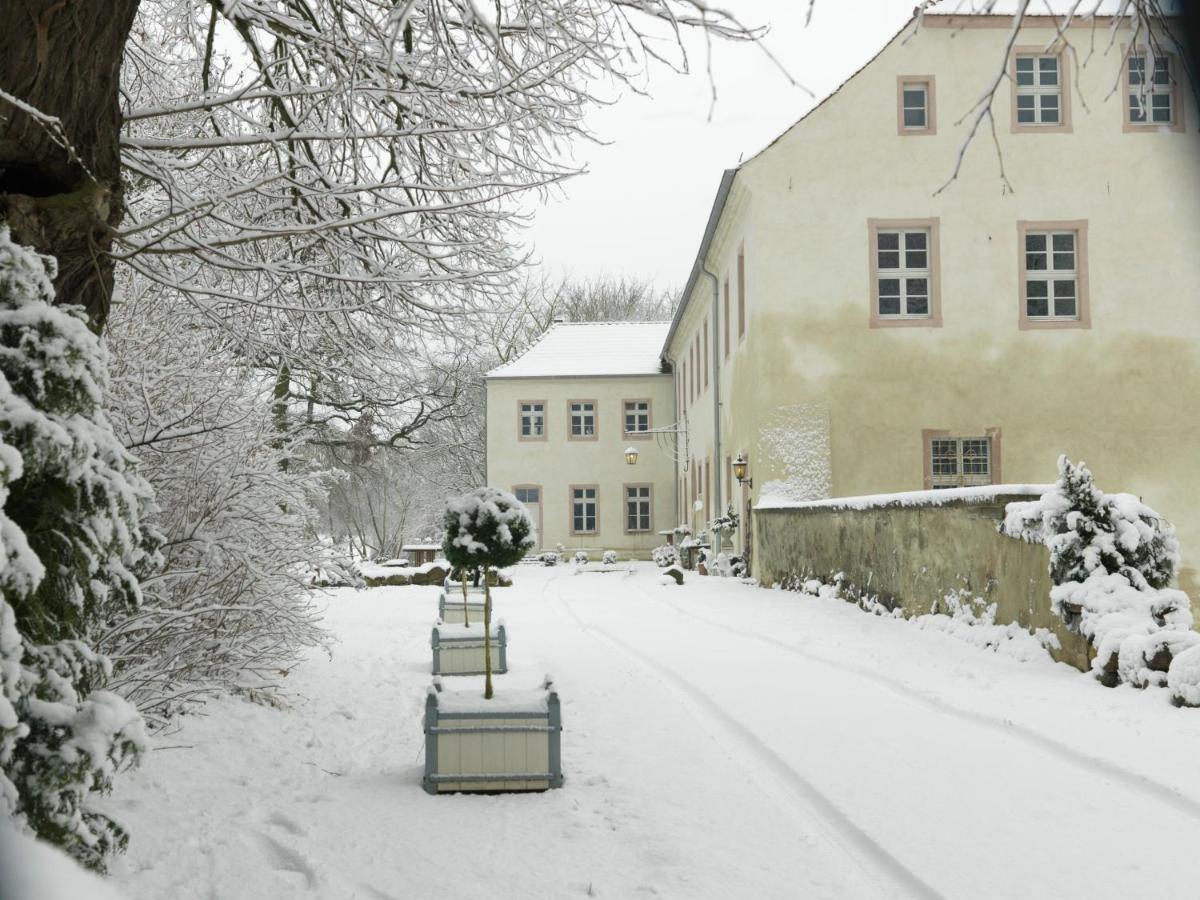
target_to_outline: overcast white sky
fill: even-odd
[[[585,278],[606,273],[652,278],[661,287],[682,287],[690,270],[722,172],[763,147],[868,60],[910,18],[915,0],[818,0],[811,25],[803,27],[807,0],[738,0],[729,4],[748,20],[772,25],[766,44],[799,82],[811,89],[816,98],[793,86],[756,47],[713,42],[713,67],[719,97],[710,122],[710,86],[705,74],[703,41],[691,41],[693,74],[682,77],[660,67],[650,73],[648,98],[625,92],[614,106],[595,109],[589,116],[590,127],[610,145],[577,144],[576,156],[590,171],[566,183],[561,196],[538,209],[528,237],[549,274],[568,272]]]

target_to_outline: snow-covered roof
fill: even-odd
[[[670,325],[666,322],[583,322],[579,323],[555,323],[519,357],[489,372],[488,378],[517,378],[654,375],[662,372],[660,353]]]

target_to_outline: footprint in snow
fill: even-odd
[[[272,867],[277,871],[295,873],[304,878],[308,889],[312,890],[316,888],[318,880],[316,873],[299,853],[264,833],[259,833],[257,837]]]
[[[276,825],[294,836],[302,836],[306,834],[305,830],[292,819],[280,812],[276,811],[267,820],[268,824]]]

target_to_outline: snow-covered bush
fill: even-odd
[[[45,840],[62,847],[90,868],[103,869],[108,856],[128,841],[119,825],[86,805],[90,792],[107,790],[117,769],[136,760],[146,743],[138,712],[120,697],[101,689],[111,672],[109,661],[86,644],[88,635],[123,619],[142,602],[139,577],[157,566],[156,538],[142,525],[151,490],[135,471],[133,459],[117,438],[103,408],[107,361],[104,350],[77,307],[54,306],[53,262],[13,243],[7,228],[0,225],[0,647],[0,809]]]
[[[546,551],[539,556],[540,560],[545,566],[550,567],[558,565],[560,561],[560,556],[558,553],[551,551]]]
[[[1179,706],[1200,707],[1200,642],[1197,642],[1173,657],[1167,677],[1167,687],[1171,692],[1173,701]]]
[[[608,566],[615,565],[618,561],[618,555],[616,551],[608,550],[603,552],[602,559],[602,564]]]
[[[1106,494],[1097,488],[1091,473],[1084,464],[1073,464],[1063,455],[1058,460],[1059,477],[1054,489],[1035,501],[1008,504],[1002,529],[1008,535],[1048,546],[1051,554],[1050,574],[1055,584],[1084,581],[1096,571],[1122,575],[1136,588],[1163,588],[1169,584],[1179,564],[1179,547],[1172,526],[1131,494]]]
[[[482,569],[485,598],[484,609],[485,699],[493,698],[491,648],[491,597],[488,577],[491,570],[514,565],[535,545],[532,520],[525,506],[510,493],[490,487],[484,487],[465,495],[447,500],[444,521],[443,553],[451,564],[464,569],[478,567]],[[464,585],[464,612],[467,593]]]
[[[1092,643],[1097,653],[1091,667],[1106,685],[1127,682],[1141,687],[1168,682],[1167,671],[1173,656],[1188,649],[1195,642],[1188,596],[1168,587],[1179,562],[1179,550],[1172,526],[1131,494],[1107,494],[1097,488],[1089,469],[1062,456],[1058,460],[1059,476],[1054,488],[1035,501],[1009,503],[1001,530],[1010,536],[1045,544],[1050,551],[1051,605],[1054,612]]]
[[[115,659],[112,688],[133,701],[155,728],[164,725],[176,713],[226,691],[277,703],[286,675],[306,648],[325,641],[311,592],[302,589],[314,563],[330,581],[357,582],[344,552],[318,539],[310,498],[317,490],[315,478],[302,463],[298,443],[280,432],[271,385],[250,368],[228,336],[213,328],[205,311],[192,308],[183,298],[135,283],[125,285],[115,299],[107,333],[112,357],[112,414],[120,434],[138,452],[141,470],[159,499],[151,521],[165,536],[162,574],[144,585],[145,598],[137,613],[102,633],[96,647]]]
[[[653,562],[660,567],[666,567],[674,564],[679,561],[679,556],[677,548],[672,544],[664,544],[653,549],[651,553]]]
[[[583,550],[579,550],[574,553],[573,560],[574,564],[578,566],[586,565],[589,561],[589,556],[587,552]]]

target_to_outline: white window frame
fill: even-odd
[[[545,409],[546,405],[544,401],[519,401],[519,437],[524,440],[541,440],[546,437],[545,420]],[[530,430],[528,434],[524,433],[527,423]]]
[[[624,522],[626,534],[651,532],[653,525],[652,494],[652,486],[648,484],[627,484],[624,488],[625,498]],[[636,527],[630,527],[631,517],[634,521]]]
[[[875,313],[880,320],[924,320],[933,318],[932,242],[931,229],[927,227],[879,227],[875,233]],[[883,280],[898,280],[900,307],[898,313],[883,313],[881,306],[883,300],[882,285]],[[909,279],[925,279],[925,311],[918,313],[908,312],[909,301],[908,284]],[[881,263],[882,253],[897,253],[899,268],[885,268]],[[908,267],[909,253],[923,252],[925,256],[925,267]],[[908,235],[921,235],[924,239],[924,249],[910,249],[906,247]],[[897,250],[881,249],[881,237],[897,235]]]
[[[594,486],[571,486],[571,534],[598,534],[598,488]],[[579,522],[583,524],[583,528],[576,527]],[[591,522],[591,528],[587,527],[589,518]]]
[[[1014,67],[1014,87],[1016,98],[1014,102],[1014,121],[1018,126],[1034,128],[1045,127],[1060,127],[1065,125],[1065,99],[1062,54],[1054,53],[1027,53],[1019,52],[1015,54]],[[1045,111],[1042,98],[1053,95],[1057,100],[1055,109],[1057,116],[1053,121],[1047,121],[1042,117]],[[1021,63],[1026,60],[1033,60],[1033,84],[1021,84]],[[1033,97],[1033,120],[1021,120],[1021,97]],[[1043,61],[1054,61],[1055,84],[1050,85],[1043,83]]]
[[[569,401],[568,410],[568,422],[569,438],[577,440],[591,440],[597,438],[597,401],[585,400],[576,401]],[[579,431],[576,430],[576,418],[579,418]]]
[[[988,436],[955,437],[940,435],[931,438],[929,445],[929,469],[932,489],[943,489],[987,485],[992,485],[994,468],[992,439]],[[974,461],[982,458],[985,471],[965,472],[965,461],[969,459],[978,468]],[[948,462],[953,471],[945,471]]]
[[[514,488],[514,495],[519,502],[526,503],[541,503],[541,488],[537,486],[522,486]],[[531,501],[520,496],[521,492],[526,494],[530,491],[536,491],[539,499]]]
[[[625,436],[646,437],[651,427],[651,405],[649,400],[645,399],[623,400],[623,424]],[[629,428],[631,416],[636,426],[641,426],[644,418],[644,427]]]
[[[1131,125],[1157,127],[1175,125],[1179,114],[1178,101],[1173,69],[1173,58],[1169,55],[1158,55],[1151,52],[1130,52],[1126,65],[1126,121]],[[1164,120],[1155,119],[1153,101],[1159,97],[1166,97],[1168,118]],[[1151,60],[1152,76],[1148,84],[1143,80],[1146,60]],[[1157,80],[1159,62],[1164,64],[1166,80],[1161,84]],[[1139,81],[1135,82],[1134,60],[1141,62]],[[1135,112],[1141,112],[1142,118],[1134,118]]]
[[[923,81],[906,81],[901,84],[901,104],[900,108],[901,116],[900,127],[906,131],[922,132],[930,130],[929,100],[931,95],[928,83]],[[913,106],[909,104],[907,94],[911,91],[919,91],[922,97],[920,106]],[[910,124],[907,120],[907,113],[918,110],[922,113],[922,120],[921,124]]]
[[[1080,237],[1078,231],[1073,229],[1030,229],[1025,231],[1025,239],[1022,251],[1025,257],[1024,275],[1025,317],[1032,322],[1077,322],[1081,316],[1080,261]],[[1044,285],[1047,314],[1035,314],[1030,311],[1030,286],[1035,283]],[[1074,309],[1071,315],[1060,314],[1057,310],[1061,282],[1069,282]],[[1055,238],[1070,236],[1072,247],[1070,251],[1054,248]],[[1045,250],[1030,250],[1030,237],[1040,237],[1045,239]],[[1036,256],[1045,256],[1046,268],[1033,268],[1029,261]],[[1069,267],[1060,267],[1061,258],[1069,252],[1072,259]]]

